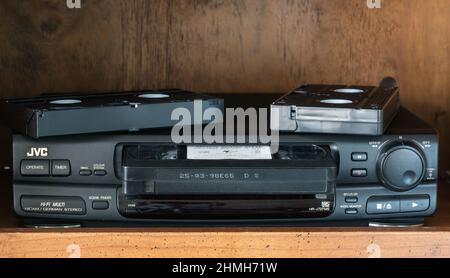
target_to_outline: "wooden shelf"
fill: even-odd
[[[159,227],[141,228],[86,228],[63,230],[38,230],[23,228],[12,210],[11,185],[4,173],[1,179],[2,212],[0,226],[0,257],[67,257],[71,256],[92,257],[207,257],[450,257],[450,195],[445,180],[440,183],[439,209],[436,215],[428,219],[424,227],[398,228],[338,227],[334,228],[276,227],[263,228],[259,227],[179,228],[163,228]]]

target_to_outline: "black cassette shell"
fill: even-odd
[[[51,94],[39,97],[6,99],[0,101],[0,114],[3,124],[21,133],[34,138],[77,134],[143,130],[144,129],[170,127],[178,122],[171,119],[171,112],[177,108],[184,108],[193,112],[195,99],[201,102],[203,111],[212,107],[223,110],[223,99],[177,89],[168,90],[157,90],[92,94]]]
[[[271,107],[272,118],[271,125],[272,130],[287,131],[301,133],[358,134],[363,135],[379,135],[383,134],[397,113],[400,107],[399,94],[399,89],[395,87],[355,86],[315,84],[311,85],[304,85],[283,96],[274,102]]]

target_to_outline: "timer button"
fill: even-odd
[[[71,172],[70,160],[53,160],[52,163],[52,176],[58,176],[65,177],[70,176]]]

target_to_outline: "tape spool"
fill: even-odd
[[[167,94],[155,93],[150,93],[148,94],[142,94],[138,96],[139,98],[150,99],[159,99],[168,98],[171,96]]]
[[[333,104],[337,105],[352,104],[353,102],[353,101],[346,99],[323,99],[325,100],[321,100],[320,102],[326,104]]]
[[[351,88],[342,88],[338,89],[336,89],[333,91],[337,93],[350,94],[358,94],[365,93],[365,91],[361,89]]]
[[[77,99],[60,99],[62,100],[58,100],[50,101],[50,104],[57,105],[71,105],[78,104],[82,103],[82,101]]]

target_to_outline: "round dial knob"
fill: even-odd
[[[380,156],[378,163],[379,176],[382,182],[388,187],[396,191],[407,191],[416,187],[424,177],[425,173],[425,160],[421,151],[411,143],[400,142],[389,146]]]

